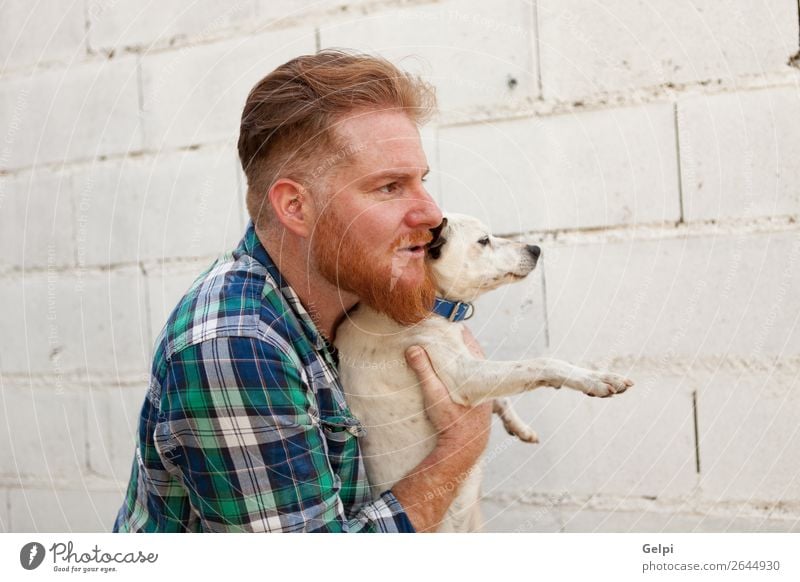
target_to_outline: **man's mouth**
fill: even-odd
[[[425,245],[411,245],[413,246],[402,247],[397,249],[398,253],[412,257],[424,257],[425,253]]]
[[[427,245],[431,242],[432,236],[429,232],[417,232],[402,237],[396,240],[393,245],[395,254],[403,257],[410,258],[424,257],[426,252]]]

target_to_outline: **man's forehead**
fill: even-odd
[[[384,169],[413,170],[426,170],[427,162],[417,127],[406,115],[400,112],[370,112],[363,115],[347,118],[337,125],[336,131],[342,149],[348,153],[343,157],[341,166],[353,167],[372,172]]]

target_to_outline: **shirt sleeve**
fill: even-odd
[[[182,350],[171,359],[162,395],[162,405],[155,435],[156,447],[167,470],[182,482],[203,531],[230,532],[317,531],[344,532],[394,532],[415,531],[401,505],[389,490],[347,519],[339,493],[342,483],[331,467],[324,435],[318,419],[311,413],[315,408],[313,395],[294,359],[285,351],[263,340],[243,337],[228,337],[208,340]]]

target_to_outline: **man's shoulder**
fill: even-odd
[[[247,254],[227,253],[221,257],[196,279],[174,308],[159,336],[156,347],[156,359],[165,362],[186,348],[210,340],[227,337],[246,337],[272,341],[281,340],[275,336],[273,322],[284,318],[283,302],[270,298],[280,292],[264,266]]]

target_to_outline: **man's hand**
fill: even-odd
[[[437,376],[425,351],[416,345],[406,351],[406,358],[410,367],[416,374],[422,388],[427,415],[438,433],[437,446],[412,472],[393,487],[392,491],[403,506],[411,522],[417,531],[435,531],[458,492],[458,485],[463,481],[484,450],[488,441],[492,409],[491,401],[471,408],[462,406],[452,401],[447,388]],[[467,344],[473,343],[479,353],[473,352],[477,357],[482,357],[482,353],[471,335],[464,334]]]
[[[453,402],[447,388],[436,374],[425,351],[417,346],[411,346],[406,353],[407,361],[418,377],[423,392],[426,414],[439,435],[439,443],[457,449],[466,447],[476,452],[476,459],[485,448],[488,439],[491,417],[491,402],[474,407],[466,407]]]

